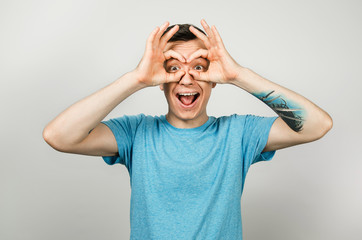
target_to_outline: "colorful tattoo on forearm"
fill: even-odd
[[[304,121],[303,116],[304,118],[304,111],[298,104],[294,103],[291,102],[293,101],[288,101],[280,95],[274,95],[272,94],[276,91],[271,91],[267,93],[265,92],[256,94],[252,94],[255,96],[265,103],[277,113],[290,128],[296,132],[298,132],[302,130]]]

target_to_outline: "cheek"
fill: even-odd
[[[197,81],[201,89],[203,89],[203,91],[206,95],[206,93],[210,93],[213,87],[213,83],[210,83],[202,81]]]
[[[163,90],[165,95],[167,98],[171,97],[173,93],[172,92],[173,88],[174,89],[170,83],[166,84],[163,84],[161,91],[162,90]],[[160,87],[161,89],[161,86]]]
[[[160,85],[160,89],[164,91],[165,92],[166,92],[170,91],[170,87],[171,89],[170,83],[162,83],[164,84]]]
[[[204,89],[203,92],[204,90],[204,95],[205,103],[208,102],[209,99],[211,95],[212,90],[212,86],[207,86],[209,87],[202,88]]]

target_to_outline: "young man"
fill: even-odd
[[[332,128],[332,120],[328,114],[304,97],[263,78],[252,71],[239,65],[227,52],[215,27],[210,28],[203,19],[201,23],[206,32],[186,24],[169,27],[167,22],[152,32],[147,41],[145,53],[137,68],[121,77],[113,83],[69,107],[46,126],[43,133],[44,139],[54,148],[63,152],[101,156],[109,164],[121,163],[125,165],[129,172],[132,191],[131,198],[131,239],[242,239],[240,203],[245,177],[250,165],[261,160],[269,160],[274,156],[275,150],[317,140],[326,134]],[[207,115],[206,108],[212,89],[217,84],[232,84],[254,95],[274,110],[279,117],[259,117],[248,115],[235,115],[216,118]],[[121,117],[100,123],[116,106],[133,93],[143,88],[157,85],[163,90],[169,106],[168,113],[164,116],[154,117],[142,115]]]

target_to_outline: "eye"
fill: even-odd
[[[180,69],[178,66],[170,66],[169,69],[170,72],[174,72]]]
[[[196,65],[194,68],[195,70],[200,71],[204,70],[204,67],[201,65]]]

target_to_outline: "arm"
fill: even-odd
[[[275,150],[303,143],[311,142],[320,138],[326,134],[332,128],[332,119],[326,112],[304,97],[286,88],[272,82],[262,77],[250,70],[239,65],[230,55],[226,50],[221,38],[215,27],[210,28],[204,20],[200,21],[208,36],[205,36],[196,29],[191,27],[190,30],[199,38],[203,41],[207,49],[198,50],[186,61],[190,61],[195,58],[200,57],[207,58],[210,62],[208,71],[203,73],[192,70],[190,72],[196,80],[209,81],[219,83],[228,83],[237,86],[258,98],[270,107],[277,113],[279,117],[274,123],[270,131],[268,141],[264,150],[267,151]]]
[[[43,137],[48,144],[58,151],[88,155],[107,156],[111,156],[116,154],[118,150],[116,141],[110,129],[105,125],[100,123],[113,109],[125,99],[137,91],[146,87],[153,86],[168,82],[177,81],[184,74],[181,70],[179,73],[167,73],[163,66],[164,61],[170,58],[176,58],[182,61],[186,61],[180,55],[174,52],[170,51],[164,53],[163,50],[167,42],[178,29],[178,25],[174,27],[161,38],[162,34],[169,25],[168,22],[158,28],[158,27],[152,32],[147,41],[145,53],[142,59],[136,69],[124,75],[114,82],[102,89],[72,105],[60,114],[45,127],[43,131]]]
[[[238,77],[231,83],[250,93],[262,101],[278,114],[279,118],[274,123],[270,131],[268,141],[264,151],[268,151],[275,150],[299,144],[310,142],[318,139],[324,136],[332,127],[332,119],[326,112],[304,97],[299,94],[272,82],[262,77],[249,69],[240,67]]]
[[[117,145],[112,133],[108,127],[100,123],[117,105],[129,96],[142,88],[136,81],[135,74],[132,72],[126,74],[111,84],[93,94],[79,101],[68,108],[59,115],[46,126],[43,132],[43,136],[46,142],[55,149],[63,152],[84,154],[91,155],[113,155],[117,153]]]

